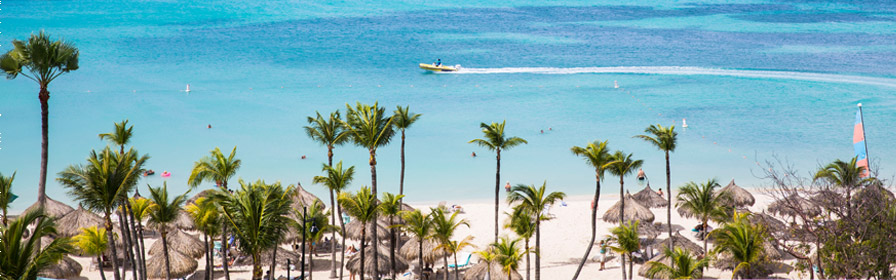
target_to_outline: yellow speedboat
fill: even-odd
[[[422,69],[435,72],[451,72],[458,71],[460,67],[458,66],[460,65],[455,66],[439,65],[420,63],[419,66]]]

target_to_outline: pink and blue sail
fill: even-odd
[[[856,160],[856,165],[864,167],[864,171],[862,173],[862,177],[867,177],[870,175],[869,168],[869,162],[863,122],[863,116],[861,106],[861,102],[858,106],[858,110],[856,114],[856,119],[854,127],[853,141]]]

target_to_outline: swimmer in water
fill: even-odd
[[[305,160],[303,159],[306,159],[306,157],[307,156],[303,155],[302,154],[301,159]]]
[[[213,128],[212,127],[209,123],[207,127],[209,128],[207,129],[209,129]]]
[[[474,152],[472,152],[471,156],[474,157],[476,157],[478,155]]]

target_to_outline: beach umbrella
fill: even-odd
[[[647,261],[650,262],[657,262],[669,265],[669,259],[662,252],[649,260]],[[646,261],[638,270],[638,275],[642,276],[643,277],[647,277],[647,274],[646,274],[649,269],[649,267]],[[662,274],[658,275],[654,276],[660,279],[668,278],[668,275]]]
[[[357,220],[353,220],[345,225],[346,238],[357,240],[361,240],[362,226]],[[377,233],[378,235],[378,240],[384,241],[388,241],[389,235],[388,224],[378,221],[376,225],[378,229]],[[373,234],[373,224],[368,222],[366,236],[367,234],[367,239],[371,239]]]
[[[752,194],[748,191],[739,186],[736,185],[733,178],[730,183],[725,187],[719,190],[720,193],[727,193],[730,199],[732,204],[730,206],[738,207],[747,206],[751,206],[755,204],[755,200]]]
[[[283,268],[288,268],[288,262],[298,267],[301,262],[301,256],[292,250],[285,249],[281,247],[276,251],[276,264]],[[268,249],[259,255],[260,259],[260,263],[264,264],[268,266],[273,262],[272,258],[273,256],[273,249]],[[238,257],[234,263],[234,266],[252,266],[252,259],[251,255],[245,255]]]
[[[656,222],[652,224],[652,226],[661,232],[668,232],[668,227],[667,223],[661,222]],[[677,232],[685,229],[684,227],[678,224],[672,224],[672,230],[673,232]]]
[[[217,190],[215,189],[207,189],[198,193],[187,200],[184,205],[189,205],[194,203],[200,198],[207,197],[215,191]]]
[[[62,237],[72,237],[81,233],[81,229],[91,227],[91,226],[104,227],[104,222],[103,218],[96,214],[80,206],[77,210],[70,212],[56,221],[56,225],[57,233]]]
[[[431,238],[426,238],[423,243],[423,259],[424,263],[432,264],[441,259],[448,253],[443,250],[436,250],[436,247],[440,244]],[[417,261],[419,254],[419,245],[417,237],[412,237],[399,248],[398,254],[407,260],[412,262]]]
[[[298,209],[301,211],[302,207],[311,207],[317,201],[323,204],[323,201],[313,194],[304,189],[299,182],[290,195],[293,201],[292,205],[294,209]]]
[[[784,216],[796,217],[799,212],[803,212],[812,217],[821,214],[821,209],[809,200],[803,198],[796,193],[794,193],[782,199],[777,200],[768,205],[768,212],[779,215]]]
[[[777,219],[770,215],[763,213],[754,213],[750,215],[749,220],[753,223],[762,225],[771,233],[784,233],[787,229],[786,225],[781,221]]]
[[[189,213],[183,210],[182,209],[179,213],[179,214],[173,224],[177,228],[183,230],[195,230],[195,225]]]
[[[49,217],[54,218],[58,218],[64,216],[75,209],[63,203],[46,196],[45,212]],[[31,212],[39,207],[39,203],[36,202],[30,206],[23,211],[23,213]]]
[[[664,207],[668,206],[668,202],[666,198],[662,197],[662,196],[652,189],[648,183],[646,187],[632,196],[634,200],[638,202],[643,206],[650,208],[657,208]]]
[[[57,263],[53,265],[47,267],[39,272],[38,276],[46,278],[57,279],[70,279],[79,277],[82,270],[82,265],[70,257],[66,256]]]
[[[198,238],[179,230],[174,230],[168,233],[167,238],[168,248],[169,252],[173,251],[177,251],[189,257],[198,258],[203,256],[205,252],[205,248],[203,242]],[[161,238],[158,238],[153,244],[147,253],[152,256],[161,255],[163,254],[163,246]]]
[[[673,238],[674,246],[678,247],[691,252],[695,254],[699,254],[703,253],[703,248],[699,245],[681,235],[681,234],[676,232],[672,237]],[[656,244],[660,244],[660,252],[664,251],[667,246],[668,242],[668,238],[661,240],[657,241]]]
[[[175,250],[169,251],[170,274],[171,278],[185,278],[195,271],[197,269],[198,263],[196,260]],[[146,266],[148,278],[153,279],[163,279],[166,277],[165,256],[164,254],[157,254],[159,255],[154,255],[146,261]]]
[[[377,246],[378,257],[376,261],[374,261],[373,254],[374,246],[367,246],[365,249],[365,275],[373,275],[374,271],[374,265],[376,265],[380,274],[389,274],[391,271],[391,262],[389,252],[389,248],[385,246]],[[360,273],[360,252],[350,257],[346,262],[346,269],[353,273]],[[396,255],[396,273],[400,273],[406,271],[409,267],[407,261],[399,255]]]
[[[464,272],[463,276],[463,280],[477,280],[486,279],[487,275],[492,280],[522,280],[523,278],[521,274],[515,271],[514,270],[511,274],[512,279],[508,279],[507,273],[503,271],[502,266],[496,262],[489,264],[485,262],[479,262],[468,269]]]
[[[651,211],[634,200],[631,194],[625,194],[625,202],[624,221],[638,221],[650,223],[654,222],[654,215]],[[622,201],[621,200],[615,204],[603,215],[602,220],[609,223],[619,223],[619,213],[620,215]]]

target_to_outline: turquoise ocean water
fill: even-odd
[[[807,173],[821,163],[852,156],[852,130],[857,102],[864,103],[868,151],[884,177],[893,177],[896,105],[896,5],[883,1],[741,1],[733,2],[631,1],[621,6],[618,1],[184,1],[11,0],[0,3],[0,50],[9,50],[11,41],[42,29],[75,43],[81,49],[81,69],[57,79],[51,86],[50,121],[49,196],[71,203],[54,178],[66,165],[83,163],[90,150],[104,147],[96,134],[110,131],[112,123],[127,118],[136,127],[133,146],[152,157],[147,167],[172,173],[168,186],[183,191],[192,164],[216,146],[226,150],[236,146],[243,163],[239,178],[299,183],[323,197],[323,187],[310,185],[327,153],[303,134],[304,119],[316,111],[344,110],[345,103],[377,101],[391,110],[397,105],[408,105],[424,117],[408,131],[406,191],[415,202],[490,198],[494,180],[494,156],[466,142],[481,135],[478,123],[507,120],[507,133],[529,139],[529,144],[503,153],[502,182],[537,184],[546,180],[550,188],[581,195],[593,191],[593,171],[569,152],[569,147],[600,139],[645,161],[644,169],[656,188],[663,184],[663,154],[633,137],[650,124],[679,124],[686,117],[690,128],[681,131],[679,147],[672,156],[673,185],[715,177],[724,183],[733,178],[742,186],[762,186],[756,162],[779,156]],[[0,82],[0,173],[18,172],[13,190],[22,197],[12,205],[15,213],[35,201],[40,148],[40,118],[36,84],[24,78]],[[380,190],[398,192],[398,138],[378,152]],[[349,145],[335,150],[336,159],[358,167],[354,188],[370,182],[366,151]],[[437,59],[465,66],[465,74],[426,74],[415,65]],[[140,188],[163,183],[158,176],[142,180]],[[604,192],[616,192],[614,177]],[[190,83],[192,92],[181,91]]]

